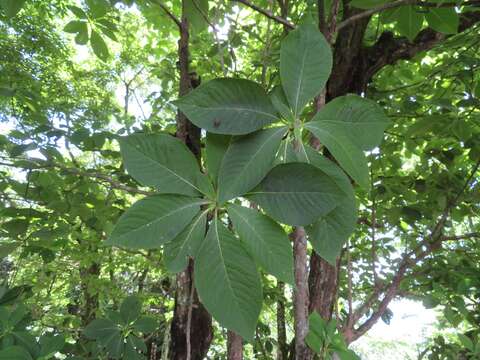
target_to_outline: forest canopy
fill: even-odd
[[[392,304],[406,298],[436,312],[435,331],[395,356],[402,359],[480,359],[480,1],[433,0],[257,0],[0,0],[0,360],[101,359],[198,360],[202,359],[323,360],[381,359],[371,339],[369,351],[355,346],[379,321],[388,324],[396,317]]]

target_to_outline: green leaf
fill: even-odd
[[[388,125],[389,121],[382,108],[374,101],[355,95],[347,95],[338,97],[326,104],[314,117],[311,122],[321,122],[320,126],[334,136],[339,135],[345,135],[356,145],[361,149],[366,150],[370,150],[377,146],[381,143],[385,129]]]
[[[235,229],[249,252],[260,265],[269,273],[273,275],[278,279],[287,283],[293,284],[294,280],[293,269],[293,259],[291,243],[281,226],[267,216],[263,215],[258,211],[233,204],[229,204],[227,210]]]
[[[216,134],[208,132],[206,136],[205,149],[205,161],[209,176],[212,181],[217,185],[219,170],[224,156],[227,150],[231,140],[231,136],[227,135]]]
[[[164,243],[173,239],[190,223],[193,218],[200,210],[200,205],[204,203],[201,200],[178,195],[154,195],[145,198],[137,202],[122,215],[118,221],[106,243],[109,245],[122,246],[134,249],[150,249],[157,248]]]
[[[0,360],[32,360],[31,356],[26,350],[19,346],[13,346],[5,348],[4,350],[0,350]]]
[[[393,7],[395,8],[388,9],[381,12],[379,18],[382,24],[386,24],[393,23],[398,21],[400,9],[402,7]]]
[[[134,338],[130,335],[127,339],[127,341],[125,345],[125,352],[124,352],[122,360],[145,360],[144,356],[139,354],[136,349],[135,346],[135,342],[131,339]]]
[[[110,357],[114,358],[115,359],[120,359],[124,351],[125,346],[124,341],[124,340],[121,333],[117,332],[118,333],[112,333],[110,337],[106,338],[100,340],[101,343],[103,343]]]
[[[23,294],[30,291],[31,287],[26,285],[16,286],[8,290],[4,287],[0,287],[0,301],[0,305],[9,305],[13,303]],[[11,316],[12,319],[13,314],[18,314],[19,311],[22,318],[26,315],[27,311],[25,307],[17,306],[15,311]]]
[[[15,96],[16,91],[15,88],[7,87],[0,86],[0,96],[5,97],[11,97]]]
[[[10,311],[10,316],[8,321],[11,326],[14,327],[20,323],[27,316],[29,312],[25,305],[21,304],[15,304],[15,305],[14,309]],[[9,292],[8,292],[3,296],[5,297],[7,296]],[[10,289],[14,291],[15,288]],[[4,300],[3,297],[2,300]]]
[[[35,337],[28,332],[26,331],[16,331],[11,333],[15,339],[16,340],[16,344],[19,345],[28,350],[28,351],[33,357],[37,357],[40,351],[40,349],[36,341]]]
[[[84,330],[84,334],[87,338],[96,340],[100,342],[104,346],[105,346],[110,356],[115,358],[119,358],[123,352],[124,344],[120,329],[118,326],[111,321],[107,319],[96,319],[87,326]]]
[[[185,0],[184,5],[184,13],[186,17],[191,28],[193,34],[198,34],[208,28],[208,24],[206,18],[208,18],[208,13],[209,9],[208,0]]]
[[[1,6],[4,10],[7,17],[8,18],[14,18],[23,7],[26,1],[27,0],[2,0],[0,3]]]
[[[269,94],[269,96],[273,105],[279,114],[281,114],[283,118],[291,122],[295,121],[294,120],[294,116],[291,110],[284,92],[283,88],[280,86],[275,86]]]
[[[454,8],[436,8],[430,7],[425,15],[427,21],[429,26],[436,31],[446,34],[455,34],[458,32],[459,22],[459,16],[456,12]]]
[[[16,250],[19,246],[19,244],[17,243],[6,243],[4,244],[0,243],[0,260],[4,258]]]
[[[105,26],[101,24],[97,24],[97,29],[98,29],[105,35],[112,40],[116,42],[118,42],[118,38],[116,36],[114,31],[109,27]],[[112,27],[116,28],[114,24],[109,22],[105,20],[105,21],[101,22],[104,23],[108,24]]]
[[[205,175],[200,172],[198,163],[191,151],[178,139],[170,135],[164,134],[149,135],[143,134],[134,134],[127,137],[121,138],[119,140],[122,155],[127,172],[143,185],[155,187],[159,193],[174,193],[193,196],[198,195],[202,192],[208,192],[208,180]]]
[[[87,338],[92,339],[102,339],[110,337],[114,333],[120,332],[119,328],[116,324],[111,321],[107,319],[95,319],[85,328],[83,333]]]
[[[423,14],[416,10],[415,6],[402,6],[396,14],[397,18],[397,23],[400,34],[405,36],[411,41],[413,41],[422,28],[424,18]]]
[[[57,335],[55,336],[42,336],[40,339],[41,348],[39,357],[43,357],[48,358],[52,356],[57,352],[61,351],[65,345],[65,337],[62,335]]]
[[[361,359],[353,350],[349,350],[348,349],[344,350],[340,350],[336,351],[337,355],[339,356],[340,360],[361,360]]]
[[[145,334],[154,332],[157,328],[158,326],[157,322],[154,318],[146,316],[142,316],[135,321],[133,325],[133,329],[137,331],[141,332]]]
[[[341,134],[336,130],[332,132],[332,128],[329,124],[318,121],[313,121],[306,124],[305,128],[312,132],[320,141],[332,154],[338,162],[344,171],[348,173],[356,182],[364,188],[369,188],[369,172],[367,160],[362,150],[352,143],[349,137],[343,134]]]
[[[64,31],[68,33],[82,33],[87,32],[88,34],[88,26],[86,21],[75,20],[71,20],[64,28]]]
[[[187,266],[189,256],[194,257],[196,256],[205,236],[207,217],[208,211],[206,210],[198,215],[177,237],[170,242],[166,243],[164,247],[164,258],[167,269],[173,273],[177,273],[184,270]]]
[[[90,41],[93,51],[97,57],[103,61],[107,60],[109,56],[109,53],[108,48],[104,40],[101,35],[100,35],[94,30],[91,31]]]
[[[337,206],[327,214],[323,216],[306,229],[311,243],[315,251],[332,265],[336,265],[336,259],[340,254],[343,246],[356,227],[357,217],[357,210],[354,191],[349,179],[341,169],[335,164],[310,147],[306,147],[306,152],[309,163],[323,171],[326,174],[341,188],[343,192]]]
[[[324,342],[326,341],[326,335],[327,323],[323,318],[322,320],[321,316],[315,311],[309,315],[309,329],[305,341],[306,343],[314,352],[319,353],[321,352],[324,346]]]
[[[205,240],[196,259],[194,273],[197,290],[201,301],[216,320],[223,326],[235,332],[247,340],[252,341],[263,300],[260,278],[254,262],[238,240],[233,235],[216,217],[211,224]]]
[[[75,37],[75,42],[79,45],[85,45],[87,44],[89,40],[89,35],[88,28],[86,25],[80,32],[79,31]]]
[[[129,324],[135,320],[140,316],[142,307],[140,299],[136,296],[132,295],[127,297],[122,303],[120,309],[120,313],[123,320],[125,324]]]
[[[110,7],[109,1],[105,0],[86,0],[86,2],[89,8],[91,14],[93,18],[97,19],[102,17],[106,15]]]
[[[218,186],[219,193],[218,200],[220,204],[237,196],[244,194],[258,184],[265,176],[271,168],[282,138],[287,131],[287,127],[281,127],[262,130],[241,137],[237,137],[233,139],[223,159],[219,173]]]
[[[332,66],[332,53],[329,45],[316,26],[312,24],[302,24],[296,29],[290,32],[282,42],[281,46],[280,61],[280,73],[282,85],[287,99],[293,111],[294,116],[298,118],[306,104],[317,95],[319,94],[324,87],[330,74]]]
[[[343,201],[332,211],[318,220],[307,229],[310,241],[314,249],[318,254],[332,265],[336,265],[336,259],[340,254],[343,246],[355,229],[357,216],[355,201]]]
[[[196,125],[213,133],[237,135],[247,134],[273,122],[277,121],[276,111],[262,87],[258,84],[249,80],[224,78],[211,80],[192,91],[187,95],[175,102],[181,111]]]
[[[457,335],[460,341],[465,348],[473,352],[474,350],[474,346],[472,341],[470,338],[463,334],[459,333]]]
[[[271,216],[276,220],[283,223],[291,225],[299,226],[311,224],[321,216],[325,215],[335,208],[341,197],[339,195],[342,191],[334,181],[322,171],[311,165],[302,163],[290,163],[276,166],[254,190],[248,194],[248,198],[258,204]]]
[[[68,5],[67,8],[74,14],[79,18],[86,19],[88,18],[86,14],[83,9],[80,8],[76,6],[72,5]]]

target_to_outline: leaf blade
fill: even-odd
[[[198,215],[186,229],[180,233],[176,238],[171,241],[166,243],[164,247],[164,258],[167,269],[173,273],[177,273],[184,270],[188,264],[188,257],[190,256],[195,257],[205,237],[205,232],[206,228],[208,209]]]
[[[202,85],[174,103],[195,125],[213,133],[232,135],[243,135],[254,131],[277,120],[276,112],[267,95],[261,86],[251,81],[242,79],[223,78],[212,80]]]
[[[339,198],[339,194],[342,190],[326,175],[323,172],[311,165],[303,163],[289,163],[276,166],[254,190],[247,194],[247,197],[262,207],[264,211],[276,220],[283,223],[296,226],[301,226],[310,224],[320,216],[326,214],[334,209]]]
[[[288,130],[284,127],[261,130],[251,134],[241,137],[234,138],[226,152],[221,165],[219,173],[218,185],[219,191],[218,199],[221,204],[239,195],[243,195],[249,190],[256,186],[271,168],[273,162],[281,140],[284,134]]]
[[[292,284],[294,283],[292,250],[288,237],[280,225],[268,217],[255,210],[246,208],[235,204],[229,204],[227,208],[235,229],[244,243],[247,249],[262,267],[269,273],[275,276],[279,280]]]
[[[332,132],[332,129],[321,122],[309,122],[304,126],[310,131],[326,146],[341,166],[358,184],[364,188],[368,188],[369,180],[369,173],[367,160],[362,150],[352,143],[349,137],[343,134]]]
[[[119,139],[120,147],[125,166],[128,173],[143,185],[155,187],[159,193],[174,193],[193,196],[197,195],[204,190],[200,183],[199,179],[204,176],[200,171],[198,164],[195,158],[185,145],[178,139],[166,134],[147,135],[143,134],[135,134]]]
[[[137,202],[121,216],[114,228],[109,238],[106,242],[107,245],[121,246],[134,249],[152,249],[157,248],[164,243],[173,239],[182,231],[199,211],[204,201],[198,199],[177,195],[152,195]]]
[[[295,117],[299,116],[305,105],[323,89],[330,74],[332,66],[332,55],[330,47],[325,39],[315,25],[311,24],[302,24],[296,29],[290,32],[282,42],[280,56],[280,74],[283,88],[291,108]]]
[[[260,280],[255,264],[243,247],[238,239],[215,218],[212,223],[195,262],[195,282],[200,299],[207,309],[220,324],[237,333],[245,339],[252,340],[262,303],[262,292]]]

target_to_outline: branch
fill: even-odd
[[[440,236],[449,214],[452,209],[466,190],[474,177],[480,166],[480,160],[478,160],[464,184],[453,200],[448,203],[443,212],[441,217],[434,227],[430,235],[418,244],[415,249],[407,253],[403,256],[399,266],[389,286],[385,289],[375,289],[374,293],[353,313],[353,319],[357,321],[363,316],[365,310],[369,308],[378,298],[383,291],[385,294],[376,311],[361,325],[356,329],[348,328],[345,333],[349,335],[347,341],[351,342],[357,339],[368,331],[378,320],[383,315],[392,299],[396,296],[401,282],[403,279],[407,270],[418,263],[429,255],[436,249],[438,249],[442,241],[451,239],[453,240],[458,237],[448,237]],[[479,233],[472,233],[463,235],[470,237],[478,237]]]
[[[274,20],[279,23],[291,29],[295,29],[295,26],[287,20],[279,16],[274,15],[271,11],[266,10],[258,6],[251,3],[247,0],[230,0],[233,2],[237,2],[241,3],[250,8],[260,13],[269,18]]]
[[[111,187],[131,193],[137,194],[148,195],[152,195],[156,192],[146,191],[125,185],[117,181],[105,174],[100,173],[96,172],[84,171],[74,168],[70,168],[62,166],[57,164],[50,167],[56,167],[62,170],[71,174],[80,176],[85,177],[95,178],[102,181],[109,183]]]
[[[476,0],[467,1],[459,4],[454,2],[444,3],[425,2],[416,0],[396,0],[396,1],[378,6],[360,13],[354,15],[338,24],[337,31],[339,31],[344,28],[351,25],[355,22],[361,19],[368,17],[385,10],[395,8],[406,5],[414,5],[424,7],[443,7],[472,6],[479,5],[480,1]]]
[[[164,4],[157,0],[151,0],[154,4],[158,5],[167,15],[178,27],[180,30],[181,28],[181,21],[167,8]]]
[[[374,45],[363,50],[359,61],[363,61],[364,65],[360,67],[359,73],[357,75],[360,86],[358,90],[365,91],[367,84],[372,80],[373,76],[386,66],[395,64],[398,60],[407,60],[411,59],[417,54],[431,49],[440,42],[452,36],[437,32],[430,28],[426,28],[420,32],[412,43],[404,37],[394,37],[393,33],[389,31],[384,31]],[[458,31],[460,33],[476,25],[480,20],[480,12],[471,12],[462,14]]]
[[[46,163],[43,165],[39,165],[33,162],[30,166],[25,165],[23,166],[11,163],[0,162],[0,165],[25,169],[49,169],[56,168],[68,173],[82,177],[88,177],[97,179],[104,182],[109,183],[111,187],[117,189],[125,191],[133,194],[152,195],[156,193],[154,192],[146,191],[125,185],[105,174],[97,172],[87,171],[82,170],[75,168],[71,168],[60,164]]]
[[[335,33],[337,32],[337,18],[339,9],[340,1],[341,0],[333,0],[332,3],[329,18],[328,16],[327,24],[328,30],[326,36],[328,42],[331,43]]]
[[[480,232],[472,232],[474,233],[461,234],[463,235],[446,236],[442,237],[443,242],[444,241],[455,240],[463,240],[467,239],[476,238],[480,239]]]

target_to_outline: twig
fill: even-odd
[[[264,15],[269,18],[274,20],[279,23],[291,29],[295,29],[295,26],[287,20],[279,16],[274,15],[273,13],[258,6],[253,4],[246,0],[230,0],[233,2],[237,2],[241,3],[250,8]]]
[[[154,4],[158,5],[171,19],[171,20],[175,22],[179,29],[181,28],[181,23],[179,19],[167,8],[164,4],[157,0],[151,0]]]
[[[26,169],[46,169],[57,168],[63,171],[71,174],[80,176],[93,178],[109,183],[111,187],[131,193],[137,194],[148,195],[152,195],[156,192],[147,191],[131,187],[123,184],[117,181],[105,174],[97,172],[86,171],[75,168],[70,168],[63,165],[50,163],[45,163],[45,165],[38,165],[34,163],[29,167],[25,166],[21,166],[13,163],[0,162],[0,166],[1,165]]]

